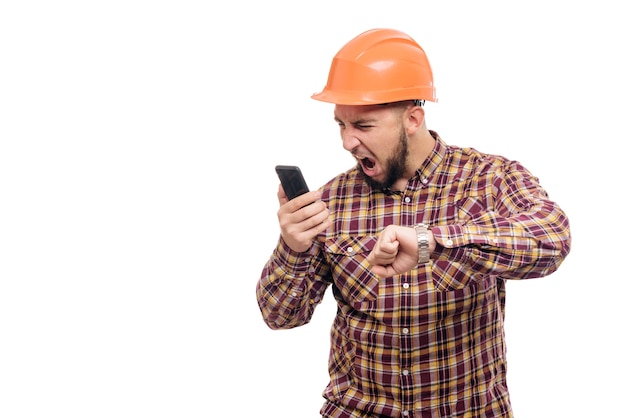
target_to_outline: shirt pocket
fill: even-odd
[[[376,244],[376,236],[340,236],[326,241],[325,246],[325,252],[332,269],[332,275],[335,286],[345,300],[351,302],[373,301],[377,299],[379,283],[378,278],[368,269],[369,265],[365,260]]]
[[[434,260],[432,263],[432,268],[427,271],[429,278],[435,289],[440,292],[446,292],[459,290],[464,288],[476,281],[476,277],[472,274],[462,262],[455,262],[444,260]]]
[[[479,279],[467,266],[468,260],[466,259],[453,261],[451,260],[433,259],[431,266],[427,271],[428,276],[435,289],[440,292],[449,292],[463,289]],[[470,194],[457,199],[453,202],[451,201],[446,204],[444,213],[455,216],[452,218],[447,218],[443,223],[448,222],[454,224],[465,224],[472,221],[486,213],[487,209],[486,203],[481,197]]]
[[[473,219],[477,218],[485,214],[488,209],[486,204],[482,198],[475,196],[467,196],[458,200],[455,204],[455,220],[458,222],[466,222]]]

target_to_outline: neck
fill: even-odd
[[[407,171],[408,178],[412,177],[416,171],[420,168],[432,152],[435,146],[436,140],[425,127],[423,130],[419,130],[414,137],[410,139],[409,156],[409,162],[407,165]]]
[[[409,139],[409,144],[408,155],[406,163],[405,171],[402,176],[397,179],[390,188],[393,190],[405,190],[407,184],[409,179],[415,176],[415,173],[420,169],[427,158],[428,158],[435,146],[436,141],[427,130],[425,135],[415,135]]]

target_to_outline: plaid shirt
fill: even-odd
[[[257,286],[257,298],[265,322],[272,329],[296,327],[308,323],[330,284],[338,306],[337,316],[332,325],[329,364],[330,381],[323,394],[327,401],[319,412],[326,417],[513,417],[507,387],[504,331],[505,279],[527,279],[545,276],[555,271],[568,253],[571,241],[568,218],[556,203],[550,200],[536,178],[517,162],[471,149],[446,145],[435,132],[430,131],[437,140],[434,150],[402,192],[371,190],[355,167],[336,177],[321,188],[332,218],[331,226],[307,252],[299,253],[290,250],[281,238],[264,268]],[[385,278],[375,276],[367,269],[366,256],[373,249],[377,234],[388,224],[411,226],[421,222],[429,224],[438,244],[428,264],[418,266],[408,273]]]

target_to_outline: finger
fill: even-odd
[[[281,206],[288,202],[289,201],[286,194],[283,189],[282,184],[279,184],[277,195],[279,202],[279,203]]]
[[[318,190],[314,190],[303,194],[292,199],[292,200],[299,208],[303,208],[315,202],[321,198],[321,194]]]
[[[374,265],[376,266],[372,266],[371,271],[375,274],[381,277],[390,277],[396,274],[393,268],[390,266]]]
[[[375,253],[377,254],[370,254],[366,259],[371,265],[386,266],[392,264],[396,258],[396,254]]]
[[[397,253],[398,253],[399,245],[398,241],[392,241],[388,242],[382,241],[384,242],[379,242],[377,253],[376,248],[374,249],[376,254],[380,256],[388,258],[391,257],[392,259],[396,257]]]

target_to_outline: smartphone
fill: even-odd
[[[284,190],[289,200],[301,195],[309,191],[307,184],[299,167],[298,166],[282,165],[277,165],[275,169]]]

